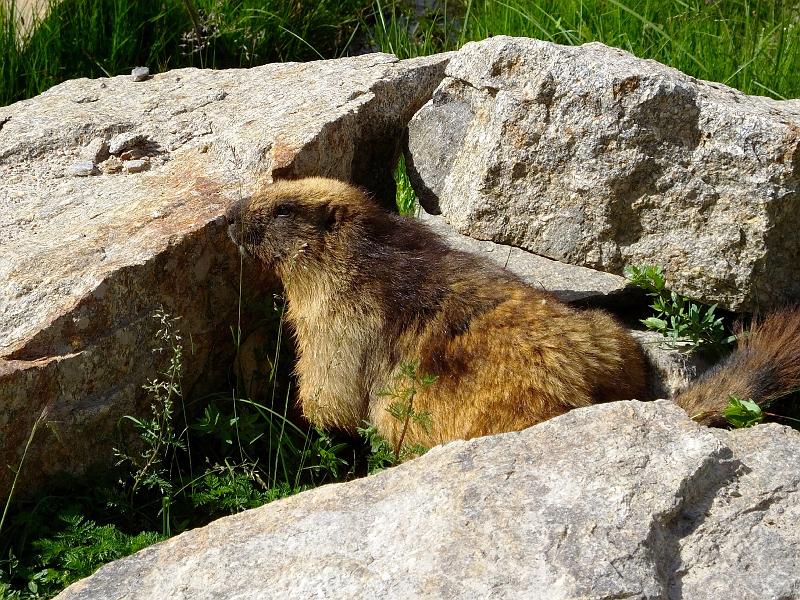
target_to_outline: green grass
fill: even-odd
[[[291,412],[292,381],[289,372],[293,363],[291,348],[282,335],[282,304],[261,307],[260,324],[275,334],[265,349],[273,358],[263,361],[265,385],[256,398],[244,398],[235,388],[226,394],[185,400],[182,381],[184,357],[180,320],[158,310],[154,353],[163,354],[163,369],[146,386],[152,407],[150,416],[129,416],[120,420],[118,444],[114,452],[116,469],[54,490],[48,495],[13,505],[6,515],[11,499],[6,504],[0,530],[0,599],[50,597],[79,578],[89,575],[101,565],[187,529],[203,525],[219,517],[253,508],[326,482],[347,479],[367,472],[366,441],[339,439],[299,421]],[[39,420],[28,441],[35,444],[34,434]]]
[[[375,0],[372,5],[372,13],[362,25],[362,29],[369,34],[370,42],[374,49],[393,54],[403,59],[433,54],[456,48],[454,33],[459,23],[455,16],[464,9],[458,2],[448,11],[448,5],[444,4],[439,8],[416,17],[412,11],[404,2]]]
[[[396,206],[399,213],[405,216],[415,216],[418,206],[418,202],[406,170],[405,157],[401,155],[395,168],[393,174],[396,186]]]
[[[132,2],[125,0],[64,0],[52,3],[50,11],[37,25],[28,39],[20,43],[14,16],[5,1],[0,4],[0,105],[37,95],[58,82],[71,78],[109,76],[129,73],[134,66],[147,66],[154,72],[185,66],[216,68],[250,66],[272,62],[337,56],[346,49],[359,25],[361,15],[370,5],[369,0],[147,0]]]
[[[348,480],[423,454],[427,448],[403,444],[402,436],[393,448],[371,428],[362,429],[362,439],[324,432],[303,422],[290,412],[292,350],[282,335],[283,304],[262,307],[260,324],[275,334],[268,343],[272,359],[258,362],[265,367],[265,383],[255,399],[241,397],[237,390],[185,403],[182,382],[185,357],[179,319],[158,310],[154,353],[163,354],[164,368],[145,386],[152,405],[151,416],[129,416],[120,420],[118,447],[113,450],[117,468],[17,505],[4,517],[0,537],[0,600],[51,597],[71,583],[94,572],[101,565],[193,527],[202,526],[216,518],[253,508],[326,482]],[[404,431],[413,423],[429,426],[429,415],[413,409],[414,396],[434,380],[417,374],[414,364],[403,368],[392,388],[383,392],[394,400],[389,410]],[[38,420],[28,443],[40,425]]]
[[[627,50],[640,57],[654,59],[699,78],[726,83],[747,93],[782,98],[800,97],[800,4],[794,1],[702,0],[466,0],[466,2],[445,4],[414,26],[408,26],[408,11],[395,4],[380,7],[372,38],[381,49],[405,57],[458,48],[465,43],[497,35],[526,36],[569,45],[597,41]]]
[[[722,82],[749,93],[789,98],[800,94],[800,23],[800,6],[796,2],[732,0],[637,1],[627,0],[558,0],[526,2],[510,0],[506,2],[477,2],[474,7],[474,16],[468,19],[466,31],[470,39],[481,39],[492,33],[535,36],[562,44],[575,44],[598,41],[627,50],[640,57],[655,59],[699,78]]]
[[[778,98],[800,97],[800,2],[783,0],[760,1],[740,0],[464,0],[440,3],[438,9],[416,17],[406,3],[383,0],[144,0],[136,3],[123,0],[65,0],[56,3],[23,44],[19,41],[14,18],[5,2],[0,2],[0,105],[31,97],[66,79],[125,74],[134,66],[149,66],[152,73],[185,66],[216,68],[255,66],[269,62],[337,57],[367,49],[382,50],[405,58],[456,49],[465,43],[495,35],[527,36],[571,45],[599,41],[667,64],[699,78],[722,82],[746,92]]]

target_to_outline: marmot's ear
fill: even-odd
[[[325,208],[325,222],[327,230],[334,229],[350,218],[352,211],[351,206],[333,201],[328,203]]]

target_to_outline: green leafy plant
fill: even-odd
[[[436,382],[437,376],[418,374],[418,365],[414,363],[405,363],[400,366],[392,388],[381,393],[381,395],[390,397],[392,401],[387,409],[391,416],[400,423],[401,430],[394,447],[395,462],[400,462],[402,452],[404,448],[404,441],[410,425],[414,423],[429,432],[431,425],[431,414],[426,411],[417,411],[414,407],[414,401],[417,394]]]
[[[25,561],[18,559],[10,549],[8,558],[0,562],[0,599],[14,598],[27,599],[51,597],[71,583],[91,574],[101,565],[133,553],[162,539],[160,535],[153,532],[143,532],[131,535],[124,532],[114,525],[101,525],[74,511],[75,506],[68,506],[56,514],[44,527],[41,536],[32,541]],[[24,586],[15,586],[16,581],[24,582]]]
[[[185,512],[187,506],[204,509],[204,520],[254,507],[350,472],[348,461],[340,456],[348,444],[334,442],[328,434],[318,429],[303,430],[287,417],[291,385],[286,386],[282,413],[248,398],[239,398],[235,392],[230,396],[216,396],[209,398],[201,416],[180,431],[173,424],[179,404],[184,422],[188,422],[181,387],[183,348],[176,324],[178,320],[159,310],[155,316],[160,325],[157,335],[161,352],[166,351],[170,356],[168,365],[158,378],[145,387],[151,393],[153,417],[149,419],[126,417],[126,421],[133,424],[143,450],[136,457],[117,449],[118,465],[130,469],[128,487],[132,503],[138,491],[158,496],[161,504],[162,532],[169,536],[177,524],[178,531],[185,526],[187,518],[172,520],[171,512]],[[270,365],[269,379],[273,384],[270,402],[275,404],[280,353],[278,348]],[[195,463],[204,467],[198,475],[193,468],[192,456]],[[279,324],[277,342],[281,341]]]
[[[387,439],[380,434],[375,426],[364,422],[364,426],[357,429],[358,433],[367,443],[367,474],[371,475],[397,464],[397,458],[395,455],[394,449]]]
[[[417,394],[436,382],[437,377],[430,375],[419,375],[417,363],[407,363],[400,366],[391,389],[381,392],[381,395],[390,397],[392,401],[386,409],[393,418],[397,420],[400,432],[395,443],[392,444],[379,433],[376,427],[367,423],[357,431],[367,443],[368,452],[367,459],[367,471],[371,474],[423,454],[429,450],[423,444],[411,444],[404,441],[409,428],[413,423],[428,432],[432,424],[431,414],[426,411],[419,411],[414,408],[414,401]]]
[[[257,507],[274,500],[293,494],[297,491],[286,483],[269,489],[261,478],[256,466],[249,462],[234,464],[226,460],[222,465],[218,464],[206,469],[190,497],[192,503],[196,508],[200,508],[213,517],[226,515]]]
[[[742,399],[732,394],[729,398],[729,403],[723,412],[723,415],[734,428],[742,428],[749,427],[762,422],[765,415],[760,406],[751,399]]]
[[[238,397],[236,392],[204,398],[202,410],[193,410],[185,403],[182,382],[185,356],[179,319],[160,309],[154,315],[157,325],[155,354],[163,355],[164,368],[146,386],[152,409],[149,417],[125,416],[120,422],[121,443],[115,449],[118,482],[97,482],[79,499],[73,493],[40,500],[30,508],[12,509],[8,498],[1,522],[4,536],[0,541],[0,570],[0,599],[49,597],[74,580],[92,572],[96,567],[155,541],[219,517],[252,508],[307,488],[354,475],[355,455],[352,463],[348,460],[349,444],[321,430],[298,426],[287,414],[291,389],[287,368],[283,368],[280,326],[267,380],[273,385],[264,402]],[[270,320],[283,314],[281,307],[268,311]],[[32,431],[28,446],[46,414],[45,410]]]
[[[768,418],[782,421],[786,420],[796,428],[800,423],[800,419],[794,417],[765,410],[776,402],[785,399],[796,401],[796,395],[799,390],[794,391],[778,398],[774,398],[763,404],[761,406],[751,399],[742,399],[735,395],[730,395],[728,405],[723,412],[723,415],[732,427],[737,428],[743,428],[752,426],[763,422]],[[794,408],[798,407],[795,402]]]
[[[418,457],[426,453],[430,449],[421,444],[403,444],[398,455],[395,447],[378,432],[376,427],[365,423],[363,427],[357,429],[358,434],[367,442],[367,474],[371,475],[410,459]]]
[[[78,514],[64,514],[59,517],[66,524],[66,528],[51,538],[37,540],[33,544],[39,555],[41,569],[32,580],[50,587],[54,586],[59,589],[94,572],[100,565],[133,553],[162,539],[159,535],[152,532],[144,532],[133,536],[125,534],[113,525],[100,525]]]
[[[151,406],[152,418],[137,418],[129,415],[124,418],[133,423],[141,444],[141,450],[137,455],[118,448],[114,448],[116,464],[129,469],[129,479],[127,483],[132,499],[141,488],[159,493],[161,498],[162,534],[169,536],[171,532],[170,510],[175,489],[171,471],[178,461],[178,453],[187,450],[188,444],[183,432],[177,432],[173,424],[173,415],[176,399],[182,402],[183,395],[181,386],[183,349],[181,336],[177,328],[178,317],[172,317],[161,307],[153,314],[159,325],[156,338],[160,346],[154,349],[155,353],[168,353],[168,364],[161,377],[152,380],[143,387],[150,393],[152,400]]]
[[[358,428],[357,431],[367,443],[368,447],[367,462],[367,470],[368,474],[373,474],[385,469],[396,464],[397,460],[391,444],[383,437],[378,432],[376,427],[365,423],[364,427]]]
[[[395,168],[393,174],[396,186],[396,204],[399,214],[407,216],[414,216],[418,208],[417,198],[412,186],[406,170],[405,157],[401,155]]]
[[[330,436],[330,435],[318,428],[314,428],[315,435],[312,439],[310,448],[306,451],[307,460],[310,464],[305,468],[313,472],[315,475],[324,477],[329,476],[334,480],[339,478],[341,469],[349,467],[348,461],[339,455],[348,448],[348,444],[343,442],[335,443]]]
[[[191,425],[191,429],[203,434],[215,437],[222,445],[220,449],[222,454],[226,453],[226,448],[230,449],[238,445],[245,447],[251,446],[258,442],[265,434],[261,415],[254,411],[240,410],[235,413],[222,412],[213,401],[205,407],[203,415]]]
[[[665,278],[662,268],[655,266],[627,266],[624,273],[632,284],[643,289],[652,300],[651,308],[655,311],[655,315],[642,320],[645,326],[664,335],[674,347],[681,348],[689,352],[696,351],[706,352],[717,355],[724,354],[737,338],[727,332],[723,318],[715,314],[717,304],[708,307],[694,302],[672,291],[667,290],[665,286]]]

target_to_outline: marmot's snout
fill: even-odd
[[[231,240],[241,249],[243,248],[242,239],[242,223],[241,219],[244,206],[248,199],[244,198],[234,203],[228,210],[225,215],[225,218],[228,225],[228,234]]]

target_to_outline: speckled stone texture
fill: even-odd
[[[570,48],[536,40],[500,36],[464,46],[452,59],[432,99],[409,123],[408,171],[427,211],[443,215],[460,233],[525,249],[550,258],[619,274],[627,264],[657,264],[666,268],[669,286],[682,294],[734,310],[766,309],[800,295],[800,280],[794,271],[800,255],[800,100],[778,101],[743,94],[724,85],[697,80],[674,69],[597,43]]]
[[[419,459],[366,479],[323,487],[215,522],[108,565],[58,595],[61,600],[117,600],[314,598],[319,599],[383,598],[404,599],[625,599],[760,600],[797,598],[800,593],[800,505],[798,501],[800,433],[774,424],[730,432],[699,427],[672,403],[627,401],[579,409],[521,432],[441,445]]]

